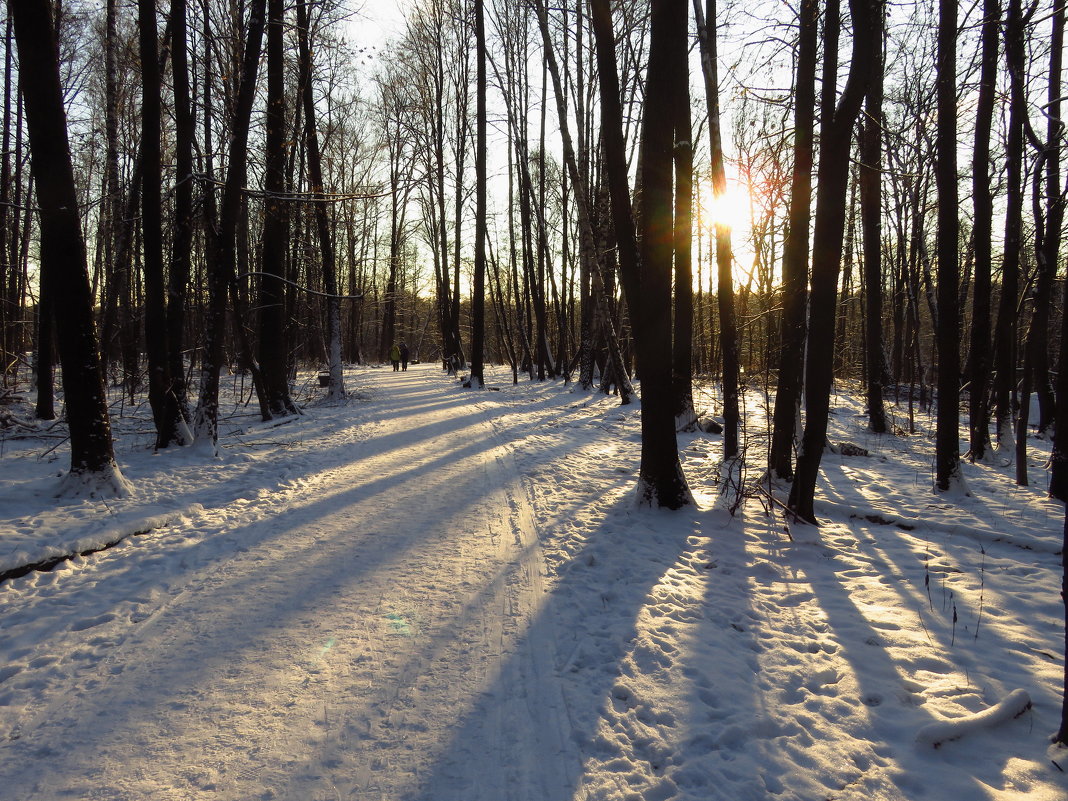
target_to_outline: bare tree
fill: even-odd
[[[590,5],[596,44],[602,111],[602,131],[614,226],[624,292],[632,315],[642,387],[642,452],[638,493],[639,503],[676,509],[690,502],[689,491],[679,462],[670,381],[671,329],[670,325],[672,242],[672,172],[673,126],[659,126],[663,118],[668,120],[672,81],[686,78],[673,73],[672,47],[684,47],[686,14],[663,0],[653,0],[649,76],[646,86],[647,98],[656,98],[643,114],[643,154],[640,179],[643,189],[643,251],[639,258],[624,147],[623,123],[611,12],[608,0],[591,0]]]
[[[938,193],[938,221],[937,242],[938,264],[938,309],[937,330],[938,352],[938,389],[936,445],[936,487],[940,492],[962,487],[959,446],[960,330],[958,298],[959,270],[959,235],[957,173],[957,104],[956,79],[957,3],[953,0],[941,0],[938,33],[936,178]]]
[[[167,303],[167,348],[170,386],[184,424],[189,417],[183,355],[186,317],[185,311],[187,290],[191,272],[194,228],[194,213],[193,208],[195,124],[190,95],[187,13],[185,0],[171,0],[171,57],[173,81],[175,126],[174,135],[176,178],[174,190],[174,215]],[[191,433],[185,432],[184,437],[191,437]]]
[[[880,33],[878,50],[866,101],[862,125],[859,175],[863,236],[865,317],[865,353],[867,406],[870,429],[875,433],[884,433],[888,431],[883,395],[883,384],[886,371],[883,343],[882,197],[883,90],[885,67],[883,30],[885,15],[885,2],[881,2],[877,10]]]
[[[971,324],[969,335],[969,458],[974,461],[983,461],[990,451],[988,390],[990,375],[990,352],[991,276],[993,209],[990,170],[990,146],[994,112],[997,70],[999,24],[1001,15],[1001,0],[984,0],[983,10],[981,64],[972,157],[972,179],[974,276]]]
[[[815,524],[814,497],[820,463],[825,446],[832,385],[837,289],[843,245],[849,161],[842,155],[850,150],[852,132],[864,98],[880,42],[876,0],[851,0],[853,31],[852,53],[847,82],[837,103],[833,104],[834,80],[825,81],[815,224],[812,259],[811,301],[808,344],[805,362],[806,379],[805,394],[806,418],[789,505],[799,519]],[[825,20],[825,59],[832,60],[836,51],[840,24],[838,0],[829,0]],[[835,75],[825,62],[825,74]]]
[[[1024,130],[1026,118],[1026,99],[1022,83],[1025,64],[1025,31],[1026,23],[1022,0],[1009,0],[1005,23],[1005,54],[1010,83],[1009,114],[1005,153],[1007,182],[1001,291],[994,337],[995,355],[994,361],[995,373],[993,387],[996,445],[1008,453],[1013,453],[1013,400],[1015,392],[1015,382],[1021,254],[1023,235],[1022,213],[1024,196],[1023,173]]]
[[[204,357],[201,373],[200,393],[194,420],[194,433],[197,441],[215,451],[217,440],[219,377],[224,357],[225,323],[228,291],[236,271],[236,239],[246,172],[249,130],[265,22],[266,0],[253,0],[249,7],[248,29],[232,120],[226,176],[218,220],[211,215],[212,205],[205,205],[205,211],[209,216],[208,274],[209,306],[206,322]]]
[[[769,454],[769,469],[776,477],[793,479],[793,451],[803,385],[804,350],[807,333],[808,251],[810,231],[814,120],[819,8],[818,0],[801,0],[799,11],[799,32],[794,99],[793,167],[789,209],[789,223],[783,255],[783,305],[772,438]]]
[[[157,42],[156,8],[154,0],[138,0],[138,13],[142,93],[141,114],[141,220],[145,293],[145,340],[148,359],[149,400],[157,433],[156,448],[186,443],[185,429],[176,395],[172,386],[168,351],[166,287],[163,262],[162,201],[162,161],[161,150],[162,116],[160,95],[162,91]]]
[[[321,153],[317,129],[310,41],[310,23],[306,3],[302,0],[297,0],[296,10],[300,68],[301,91],[304,113],[304,135],[312,194],[317,201],[313,206],[321,256],[326,310],[326,329],[329,381],[326,398],[337,402],[346,396],[342,371],[340,298],[339,299],[335,246],[329,218],[324,187]]]
[[[485,26],[483,0],[474,0],[476,61],[475,208],[475,234],[474,277],[472,289],[472,341],[470,387],[481,388],[485,387],[484,370],[485,327],[485,288],[487,221],[486,165],[487,66]]]
[[[65,491],[122,494],[129,489],[114,459],[106,396],[101,375],[85,249],[75,185],[59,69],[57,43],[50,5],[42,0],[9,0],[19,56],[20,87],[25,103],[31,161],[40,215],[42,282],[55,301],[55,319],[71,445],[71,468],[65,480]]]
[[[722,221],[716,221],[715,226],[717,272],[717,295],[720,320],[720,343],[723,359],[724,459],[737,457],[739,449],[739,352],[732,270],[733,257],[730,227]],[[707,26],[698,0],[693,0],[702,57],[702,65],[708,111],[713,191],[716,197],[722,197],[726,191],[725,163],[721,133],[716,22],[716,0],[708,0]]]

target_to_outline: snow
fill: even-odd
[[[816,508],[821,528],[791,524],[780,506],[755,491],[767,432],[763,389],[746,391],[745,461],[731,464],[733,484],[747,487],[746,503],[722,493],[721,437],[698,432],[679,436],[681,460],[696,503],[673,513],[635,506],[641,408],[555,382],[511,384],[507,372],[486,371],[494,393],[465,389],[430,365],[406,371],[347,368],[348,404],[317,403],[307,377],[305,415],[264,424],[244,404],[248,390],[235,381],[216,459],[190,448],[155,452],[147,405],[116,414],[117,459],[131,491],[118,498],[56,498],[67,453],[45,429],[0,441],[0,571],[118,544],[0,584],[0,799],[419,799],[445,801],[936,799],[1064,801],[1068,752],[1049,743],[1058,723],[1064,666],[1059,566],[1064,507],[1045,498],[1045,486],[1016,487],[1010,465],[962,465],[971,496],[934,494],[931,436],[872,435],[865,430],[861,404],[845,393],[835,398],[831,438],[858,444],[871,456],[825,455]],[[1040,479],[1049,444],[1035,440],[1031,476]],[[698,386],[698,407],[715,408],[714,394]]]

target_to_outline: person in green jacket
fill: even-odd
[[[394,343],[390,351],[389,357],[394,371],[399,371],[400,368],[401,352],[399,345]]]

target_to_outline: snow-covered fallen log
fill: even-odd
[[[932,723],[920,729],[916,738],[918,743],[938,748],[945,742],[958,739],[977,730],[992,727],[1017,717],[1031,707],[1030,695],[1024,689],[1016,689],[996,705],[980,712],[960,718]]]

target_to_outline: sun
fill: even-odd
[[[718,197],[714,196],[710,184],[702,185],[699,198],[701,205],[700,213],[702,224],[710,228],[715,225],[723,225],[734,231],[748,229],[751,225],[752,219],[751,198],[746,186],[734,181],[728,181],[725,193]]]

